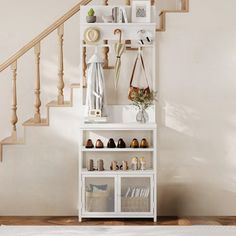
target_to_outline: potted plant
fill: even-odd
[[[153,91],[151,91],[144,89],[139,89],[137,90],[133,90],[131,95],[132,105],[133,105],[139,109],[139,111],[136,116],[136,118],[137,122],[142,123],[146,123],[149,119],[148,114],[146,111],[147,108],[154,104],[154,103],[157,99],[157,93]]]
[[[94,15],[95,13],[94,9],[92,7],[88,12],[88,16],[86,16],[87,23],[95,23],[96,21],[96,16]]]

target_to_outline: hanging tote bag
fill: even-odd
[[[150,92],[150,88],[147,77],[145,67],[143,58],[140,52],[139,52],[135,61],[131,77],[130,81],[130,85],[128,95],[128,99],[132,101],[133,101],[133,96],[138,93],[141,89],[144,90],[145,93],[149,94]],[[147,83],[147,87],[146,88],[142,88],[136,87],[131,84],[133,84],[134,76],[137,65],[137,63],[140,58],[141,64],[141,65],[144,75],[145,78]]]

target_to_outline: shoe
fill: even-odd
[[[99,138],[96,142],[96,148],[104,148],[104,144],[103,143]]]
[[[137,139],[133,139],[130,145],[130,148],[139,148],[139,143]]]
[[[143,138],[140,143],[140,148],[148,148],[149,146],[149,145],[146,139],[144,138]]]
[[[118,141],[117,148],[126,148],[126,145],[123,139],[119,139]]]
[[[115,145],[114,139],[110,138],[107,144],[107,148],[116,148],[116,143]]]
[[[94,145],[91,139],[88,139],[86,143],[86,148],[94,148]]]

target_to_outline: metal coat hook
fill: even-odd
[[[121,43],[122,33],[121,29],[115,29],[114,32],[115,35],[119,33],[120,35],[119,39],[119,43]]]

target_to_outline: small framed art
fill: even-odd
[[[137,0],[133,0],[132,3],[132,22],[135,23],[150,23],[151,21],[151,4],[150,0],[142,0],[144,1]]]

